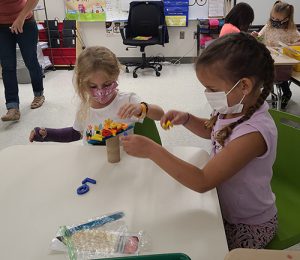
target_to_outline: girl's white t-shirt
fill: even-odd
[[[280,47],[279,41],[280,41],[286,44],[292,44],[300,40],[300,34],[298,30],[296,29],[286,30],[288,29],[281,29],[273,28],[270,24],[266,24],[259,33],[260,34],[258,35],[263,37],[262,41],[266,46],[275,47]]]
[[[129,92],[118,92],[114,100],[107,106],[99,109],[89,108],[86,119],[82,121],[77,114],[73,125],[73,129],[82,133],[83,139],[84,144],[87,144],[87,138],[86,134],[89,126],[98,126],[101,124],[103,125],[104,120],[109,119],[118,122],[122,122],[130,124],[136,122],[141,122],[144,120],[134,117],[127,119],[120,119],[117,114],[119,110],[124,104],[129,103],[137,104],[141,102],[141,100],[135,93]]]

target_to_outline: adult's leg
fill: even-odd
[[[31,79],[34,95],[36,97],[42,96],[44,91],[43,84],[43,76],[42,69],[38,61],[37,56],[37,51],[38,31],[36,23],[34,20],[25,21],[23,28],[23,33],[17,34],[16,37],[23,59],[26,66],[29,71]]]
[[[5,93],[6,105],[7,109],[18,109],[19,107],[18,85],[16,71],[16,39],[14,34],[10,32],[9,26],[0,26],[0,57],[2,69],[2,74],[4,86]]]

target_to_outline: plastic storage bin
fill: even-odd
[[[299,64],[294,65],[293,68],[296,72],[300,72],[300,46],[290,46],[290,48],[291,48],[299,52],[299,53],[294,52],[292,51],[288,48],[283,48],[283,52],[284,54],[297,60],[299,60]]]
[[[190,257],[185,254],[181,253],[167,253],[169,254],[164,254],[146,255],[134,256],[126,257],[108,258],[105,259],[108,260],[191,260]],[[100,260],[99,258],[98,260]]]

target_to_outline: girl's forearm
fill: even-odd
[[[148,104],[148,108],[147,117],[152,119],[155,120],[160,120],[161,118],[164,114],[164,113],[163,109],[159,106],[151,104]]]
[[[208,190],[205,186],[203,171],[195,166],[190,164],[185,161],[180,159],[169,152],[161,146],[156,144],[153,148],[150,153],[149,158],[150,159],[166,172],[173,178],[185,186],[195,191],[200,193],[204,192]]]
[[[210,139],[211,137],[211,129],[209,129],[205,126],[205,122],[209,120],[207,119],[199,118],[191,114],[190,113],[188,122],[185,123],[184,126],[185,127],[198,136],[199,136],[205,139]]]

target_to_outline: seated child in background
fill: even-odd
[[[279,41],[280,41],[288,45],[300,45],[300,34],[294,22],[294,6],[282,1],[276,1],[271,11],[269,21],[262,29],[259,33],[253,31],[252,35],[260,37],[263,43],[268,46],[273,47],[280,47]],[[281,104],[281,108],[284,109],[286,108],[290,99],[291,99],[292,93],[289,86],[288,81],[284,81],[279,84],[283,92]]]
[[[277,130],[273,120],[268,112],[269,106],[265,101],[273,87],[274,75],[274,61],[265,45],[259,42],[252,36],[242,32],[237,34],[229,34],[217,39],[204,50],[196,62],[196,74],[199,80],[204,87],[206,97],[213,110],[213,114],[210,120],[200,118],[186,112],[171,110],[164,115],[161,120],[162,125],[169,121],[174,125],[182,125],[192,132],[200,137],[211,140],[213,148],[210,159],[204,167],[200,169],[184,161],[170,153],[163,147],[143,136],[133,135],[121,137],[124,150],[131,155],[150,159],[154,162],[173,178],[187,187],[197,192],[204,192],[217,188],[229,249],[240,248],[264,248],[276,234],[277,226],[277,209],[275,203],[275,197],[271,189],[272,167],[276,157],[277,137]]]
[[[226,16],[225,19],[225,23],[222,28],[219,36],[221,37],[222,36],[231,33],[237,33],[241,31],[246,32],[247,32],[251,23],[253,22],[254,18],[254,12],[252,8],[249,4],[241,2],[234,6],[231,10]]]
[[[68,142],[77,141],[83,138],[86,142],[88,137],[84,134],[89,131],[89,126],[102,124],[104,120],[109,118],[115,120],[120,117],[120,121],[128,123],[133,122],[140,121],[146,116],[154,120],[160,120],[164,112],[159,106],[148,104],[144,102],[140,103],[140,99],[135,93],[119,92],[117,88],[118,84],[117,82],[120,72],[120,64],[115,54],[105,47],[91,47],[86,49],[79,55],[75,69],[75,76],[74,80],[75,90],[81,102],[80,106],[77,113],[73,127],[58,129],[44,128],[36,127],[31,131],[29,139],[31,143],[32,141],[42,142]]]

